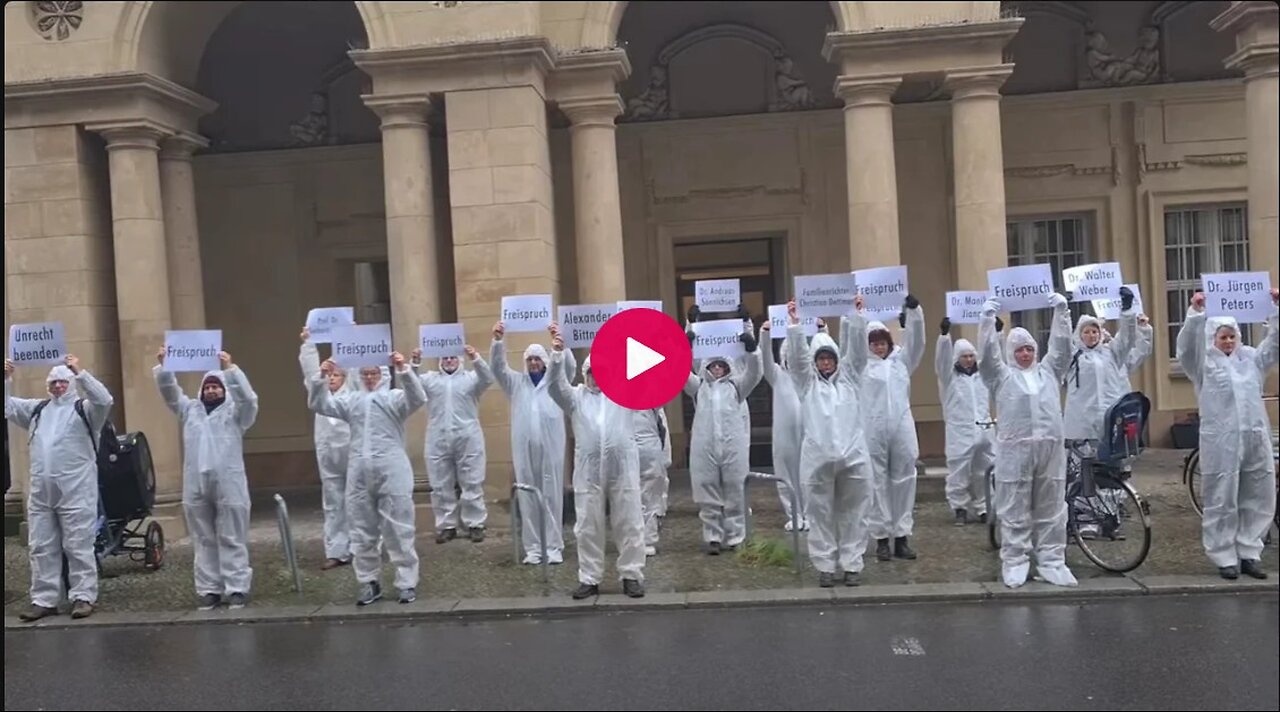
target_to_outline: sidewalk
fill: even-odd
[[[569,527],[565,565],[550,567],[551,582],[543,585],[540,567],[516,565],[509,531],[494,529],[482,545],[463,540],[436,546],[428,521],[419,520],[418,550],[422,560],[418,603],[408,607],[386,601],[361,614],[396,616],[426,614],[493,613],[628,607],[731,605],[807,602],[989,598],[1009,595],[997,582],[1000,570],[997,554],[988,548],[985,526],[953,527],[940,476],[920,479],[913,546],[921,557],[916,561],[879,562],[868,556],[861,589],[820,590],[805,556],[803,573],[798,578],[790,565],[753,565],[733,553],[711,558],[701,553],[697,512],[690,498],[687,472],[674,472],[670,507],[659,556],[650,558],[645,571],[648,596],[638,602],[620,597],[617,579],[606,580],[599,602],[575,603],[567,595],[576,583],[576,558]],[[356,584],[349,566],[321,573],[323,557],[318,492],[287,494],[303,583],[301,595],[292,590],[292,575],[284,563],[270,494],[255,504],[250,546],[255,578],[252,603],[244,612],[195,613],[190,550],[188,542],[170,543],[164,570],[151,572],[122,556],[107,560],[100,588],[100,610],[89,622],[140,622],[309,618],[318,615],[355,615]],[[1068,562],[1083,585],[1075,591],[1031,584],[1016,595],[1131,595],[1198,590],[1276,590],[1277,547],[1267,547],[1262,564],[1274,577],[1266,582],[1220,580],[1201,549],[1199,521],[1180,482],[1181,452],[1152,450],[1145,454],[1134,475],[1134,487],[1150,503],[1153,531],[1152,549],[1146,563],[1129,577],[1106,574],[1089,562],[1073,544],[1068,546]],[[25,543],[9,536],[5,541],[6,628],[27,605],[28,563]],[[752,485],[755,536],[790,545],[790,535],[782,531],[783,516],[772,484]],[[61,616],[41,626],[70,624],[68,617]],[[393,575],[387,566],[383,584],[389,586]]]

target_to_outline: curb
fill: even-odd
[[[883,585],[828,589],[817,588],[744,590],[680,593],[652,592],[643,599],[631,599],[619,594],[603,594],[594,600],[574,601],[566,596],[475,599],[424,599],[408,605],[386,604],[361,609],[347,603],[206,611],[173,611],[153,613],[102,612],[80,622],[60,615],[30,625],[6,614],[5,633],[27,630],[217,624],[451,620],[596,613],[753,608],[781,606],[843,606],[951,602],[1011,602],[1045,600],[1084,600],[1121,597],[1280,592],[1280,583],[1274,580],[1225,582],[1213,576],[1167,575],[1163,576],[1126,576],[1084,579],[1077,588],[1064,588],[1033,581],[1018,589],[1008,589],[996,582]]]

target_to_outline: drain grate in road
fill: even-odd
[[[912,656],[923,656],[926,654],[922,645],[918,639],[913,637],[906,638],[902,637],[892,639],[891,648],[895,655]]]

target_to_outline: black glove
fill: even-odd
[[[747,353],[753,353],[757,347],[757,340],[752,334],[744,332],[740,335],[739,339],[744,345]]]
[[[948,335],[951,327],[951,321],[948,316],[942,320],[940,326],[940,331],[942,335]]]
[[[919,307],[920,303],[918,299],[913,295],[908,294],[904,301],[905,309],[915,309]]]
[[[1119,291],[1122,309],[1124,311],[1129,311],[1133,306],[1135,299],[1133,292],[1127,286],[1122,286]]]
[[[1005,325],[1002,319],[998,315],[995,320],[996,328],[997,332],[999,333],[1003,331]]]
[[[737,317],[740,319],[748,319],[749,314],[745,305],[740,303],[737,309]]]
[[[901,311],[898,318],[898,321],[901,328],[905,328],[907,319],[905,311]]]
[[[688,340],[691,345],[694,343],[696,336],[695,332],[691,328],[686,331],[686,336]]]
[[[691,324],[696,322],[700,316],[701,312],[699,307],[695,304],[688,309],[687,316],[687,321]]]

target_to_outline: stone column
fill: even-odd
[[[999,89],[1013,70],[1012,64],[989,67],[959,69],[947,72],[946,83],[952,94],[952,137],[956,228],[955,260],[959,290],[986,290],[988,270],[1007,266],[1005,194]]]
[[[181,135],[167,139],[161,144],[159,165],[165,236],[167,247],[168,273],[172,322],[175,329],[204,329],[206,323],[202,269],[192,162],[193,152],[209,144],[205,139],[192,135]]]
[[[561,101],[558,105],[571,121],[570,133],[572,157],[579,303],[590,304],[625,300],[626,291],[616,141],[615,119],[624,108],[620,96],[611,95]]]
[[[841,76],[837,79],[836,92],[844,101],[850,251],[852,269],[900,265],[898,205],[894,144],[892,95],[901,82],[901,77],[880,75],[868,77]]]
[[[1280,62],[1278,18],[1280,12],[1274,2],[1235,2],[1211,23],[1216,31],[1236,33],[1237,51],[1226,59],[1225,66],[1243,71],[1245,78],[1247,125],[1248,202],[1250,260],[1252,269],[1270,271],[1272,284],[1279,284],[1277,269],[1280,262],[1280,195],[1280,143],[1277,135],[1280,122]]]
[[[186,532],[180,509],[182,485],[178,420],[159,397],[152,372],[156,350],[163,345],[166,331],[172,328],[167,249],[158,156],[159,142],[169,134],[147,123],[86,128],[100,132],[107,142],[120,345],[124,392],[123,400],[126,429],[146,433],[156,474],[156,517],[165,520],[166,534],[172,540]]]
[[[440,322],[440,294],[428,117],[431,107],[428,96],[368,97],[366,103],[381,119],[388,261],[391,295],[392,325],[397,348],[407,355],[417,344],[419,325]],[[426,409],[415,414],[406,424],[406,444],[415,474],[415,491],[424,492],[428,489],[423,453],[425,440]]]

